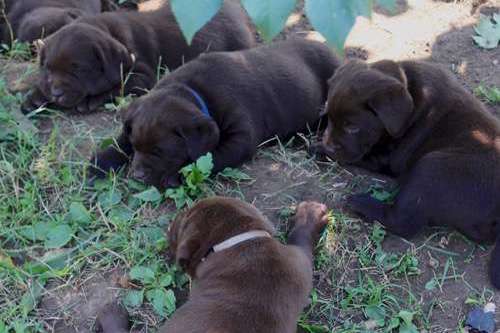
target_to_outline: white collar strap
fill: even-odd
[[[258,238],[273,238],[267,231],[259,230],[250,231],[243,233],[239,234],[224,241],[212,247],[214,252],[219,252],[228,249],[246,241]]]

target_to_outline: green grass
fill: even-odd
[[[6,84],[0,79],[0,332],[50,332],[56,322],[50,318],[72,319],[72,308],[62,307],[49,311],[41,302],[51,296],[62,301],[75,286],[84,287],[97,275],[107,276],[118,270],[120,298],[130,311],[135,327],[144,332],[158,327],[182,302],[189,286],[187,277],[177,270],[166,253],[168,246],[165,230],[179,208],[191,205],[197,199],[215,194],[241,198],[255,204],[277,225],[279,238],[285,240],[296,205],[301,201],[313,199],[327,203],[332,208],[331,222],[317,249],[311,303],[300,318],[299,326],[307,332],[411,332],[426,330],[430,332],[461,332],[466,309],[492,300],[495,294],[464,272],[464,267],[485,256],[486,250],[449,231],[431,229],[424,238],[410,242],[390,236],[378,225],[367,225],[341,208],[346,194],[369,192],[377,198],[390,202],[396,192],[389,182],[344,169],[335,163],[318,163],[306,155],[304,147],[314,138],[314,133],[296,137],[288,142],[274,140],[260,149],[254,162],[246,164],[241,170],[227,169],[214,178],[208,177],[212,162],[209,156],[184,170],[185,183],[180,189],[163,193],[129,179],[124,174],[110,175],[107,179],[89,184],[85,169],[90,152],[120,127],[116,111],[130,102],[129,96],[107,106],[106,122],[97,117],[94,121],[75,119],[53,112],[43,112],[28,120],[16,114],[23,96],[9,93]],[[461,308],[450,323],[442,324],[440,318],[449,317],[449,308],[458,302]],[[458,286],[459,295],[448,294]],[[76,318],[90,323],[93,318]],[[458,250],[448,244],[461,245]],[[462,301],[453,300],[460,295]]]
[[[479,85],[475,90],[474,93],[483,100],[493,105],[498,104],[500,104],[500,90],[498,87],[492,86],[488,87],[483,85]]]

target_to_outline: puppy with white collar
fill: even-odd
[[[325,205],[313,202],[303,202],[298,206],[294,227],[289,236],[287,246],[272,238],[274,229],[264,216],[253,206],[236,199],[217,197],[201,201],[174,221],[169,231],[170,247],[178,264],[193,278],[193,286],[188,300],[159,331],[163,333],[206,333],[210,332],[239,333],[289,333],[296,332],[298,317],[308,302],[308,297],[312,288],[312,264],[313,250],[322,231],[327,224],[327,209]],[[115,320],[111,318],[124,318],[114,313],[120,310],[115,307],[104,311],[102,316],[98,318],[97,326],[105,333],[117,332],[125,326],[123,320]]]

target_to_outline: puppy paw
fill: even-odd
[[[307,151],[309,156],[314,157],[318,160],[323,161],[327,161],[328,158],[327,157],[326,151],[322,143],[317,143],[310,145]]]
[[[295,219],[295,228],[302,226],[309,226],[313,228],[314,232],[320,233],[324,229],[328,223],[328,209],[326,205],[316,202],[310,201],[306,201],[300,203],[297,208]]]
[[[96,332],[103,333],[127,333],[130,331],[129,324],[129,318],[127,310],[124,307],[117,303],[113,302],[106,305],[101,309],[97,317],[96,322]]]
[[[23,114],[28,114],[40,108],[48,105],[49,103],[48,99],[42,94],[40,90],[36,89],[29,92],[25,100],[22,104],[21,106],[21,110]]]
[[[124,154],[112,146],[104,150],[91,157],[90,162],[90,166],[88,167],[88,171],[90,178],[104,178],[109,171],[117,171],[124,166],[129,162],[129,158]]]
[[[384,210],[385,204],[379,201],[372,197],[368,192],[364,194],[359,194],[353,195],[348,197],[347,201],[347,205],[348,209],[366,218],[368,222],[373,222],[376,220],[382,221],[384,214]]]

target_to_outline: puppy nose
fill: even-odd
[[[63,94],[64,96],[64,91],[63,89],[59,87],[53,87],[55,86],[51,87],[51,93],[54,98],[57,98],[62,96]]]

